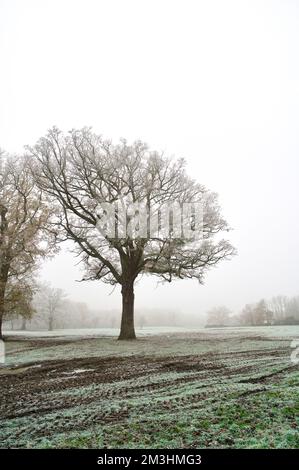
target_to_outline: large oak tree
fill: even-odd
[[[63,231],[65,238],[75,242],[76,249],[85,265],[85,280],[101,280],[112,285],[117,284],[121,285],[122,299],[122,312],[121,329],[119,339],[134,339],[134,282],[143,273],[155,275],[169,282],[175,279],[195,278],[202,284],[206,270],[234,254],[234,249],[228,241],[220,238],[219,233],[228,230],[228,225],[221,215],[216,195],[187,175],[184,160],[168,158],[161,153],[149,150],[145,144],[139,141],[130,145],[123,139],[116,145],[93,133],[90,129],[74,130],[65,135],[55,127],[33,147],[29,148],[30,153],[35,159],[35,174],[37,185],[53,198],[53,204],[58,203],[60,207],[60,215],[57,224]],[[187,239],[183,236],[174,236],[170,219],[170,231],[162,233],[158,230],[154,235],[147,231],[146,236],[138,234],[138,222],[136,232],[123,234],[120,224],[128,225],[135,214],[128,213],[124,221],[116,210],[116,233],[109,236],[99,229],[99,220],[103,215],[99,209],[105,203],[114,203],[119,202],[123,205],[142,202],[147,219],[145,224],[149,224],[149,214],[158,213],[158,221],[161,216],[160,208],[175,201],[178,205],[189,202],[202,204],[203,210],[202,239]],[[172,211],[172,217],[177,216]],[[190,219],[192,225],[192,213]]]

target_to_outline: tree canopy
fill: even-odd
[[[134,282],[140,274],[151,274],[169,282],[175,279],[196,278],[201,284],[208,269],[234,254],[234,249],[229,241],[218,237],[221,232],[229,230],[228,224],[222,216],[216,195],[188,176],[184,159],[170,158],[159,152],[150,150],[147,145],[139,141],[129,144],[124,140],[114,144],[86,128],[65,134],[54,127],[32,147],[28,149],[34,160],[34,174],[38,187],[49,195],[60,208],[56,223],[60,231],[60,238],[75,241],[75,248],[85,267],[84,280],[101,280],[107,283],[122,285],[123,309],[120,339],[135,338],[134,323]],[[174,234],[172,221],[176,216],[176,210],[171,211],[168,231],[161,232],[160,222],[163,214],[161,208],[175,203],[179,210],[185,203],[200,204],[202,209],[201,239]],[[107,219],[106,204],[119,204],[113,218]],[[103,232],[103,227],[99,227],[104,214],[107,224],[115,228],[110,235]],[[133,206],[133,214],[128,209],[124,220],[119,208]],[[149,227],[154,216],[157,222],[154,234]],[[192,230],[192,209],[187,217]],[[142,211],[134,209],[137,203],[142,205]],[[131,231],[122,231],[129,226]],[[142,224],[147,227],[141,232]]]

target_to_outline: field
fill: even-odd
[[[136,342],[120,342],[113,336],[104,336],[102,331],[56,332],[48,335],[26,333],[10,335],[6,344],[6,364],[0,368],[1,421],[0,434],[0,446],[18,448],[242,448],[299,448],[298,424],[299,408],[298,388],[299,382],[299,366],[291,361],[291,341],[299,337],[299,327],[280,327],[205,329],[160,329],[141,330]],[[113,330],[105,334],[114,335]]]

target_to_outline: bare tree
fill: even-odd
[[[290,321],[292,318],[299,321],[299,296],[295,296],[288,299],[287,300],[285,314],[285,315]]]
[[[72,131],[66,136],[54,127],[45,137],[41,138],[35,146],[28,149],[35,158],[35,172],[37,185],[51,196],[60,206],[60,216],[57,223],[63,231],[65,239],[73,240],[87,271],[83,280],[101,280],[112,285],[120,284],[122,294],[122,312],[121,329],[119,339],[134,339],[134,281],[143,273],[156,275],[162,280],[170,282],[174,279],[194,278],[203,283],[205,273],[211,267],[234,254],[234,249],[228,241],[218,238],[217,234],[228,230],[228,225],[221,215],[216,195],[186,175],[184,159],[174,160],[154,151],[150,151],[144,143],[138,141],[129,146],[124,139],[117,146],[86,129]],[[141,236],[122,235],[121,224],[131,224],[130,213],[124,222],[116,212],[116,234],[107,236],[99,232],[98,226],[103,214],[98,212],[99,204],[120,202],[123,207],[128,201],[133,204],[141,201],[145,206],[147,228],[150,214],[159,212],[159,207],[174,201],[181,205],[186,202],[199,203],[203,204],[203,213],[202,240],[191,241],[181,237],[174,237],[172,230],[165,234],[158,232],[153,236],[147,232]]]
[[[34,303],[37,314],[43,318],[47,322],[48,331],[52,331],[57,322],[58,316],[61,312],[64,305],[64,301],[66,298],[66,293],[62,289],[53,287],[48,284],[44,284],[39,286],[39,288],[34,299]]]
[[[278,296],[272,297],[272,298],[269,303],[271,311],[272,310],[273,311],[274,319],[279,321],[284,319],[286,315],[286,311],[288,302],[288,300],[287,296],[279,295]]]
[[[273,312],[268,306],[267,302],[263,299],[258,302],[259,303],[253,304],[247,304],[242,311],[240,318],[240,322],[246,325],[258,326],[259,325],[267,325],[272,324],[273,318]]]
[[[240,323],[244,325],[253,325],[255,324],[254,311],[254,305],[250,304],[246,304],[241,313],[239,319],[240,319]]]
[[[223,306],[219,306],[212,309],[208,312],[207,317],[207,325],[210,326],[224,326],[228,324],[229,318],[231,312],[230,311],[227,307]]]
[[[46,203],[42,198],[41,191],[35,187],[29,167],[25,158],[11,157],[7,156],[2,152],[0,156],[0,338],[2,338],[2,324],[4,315],[11,313],[12,309],[11,295],[14,299],[13,305],[15,310],[17,298],[26,311],[25,305],[28,300],[28,291],[25,296],[24,286],[29,285],[29,280],[36,266],[37,260],[50,252],[50,237],[45,234],[50,212]]]
[[[273,317],[273,313],[269,308],[265,300],[261,299],[256,305],[253,311],[255,320],[255,325],[268,325],[272,323]]]

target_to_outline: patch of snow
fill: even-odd
[[[74,369],[73,371],[67,372],[62,372],[62,374],[68,375],[72,375],[79,374],[91,371],[93,371],[96,369]]]

